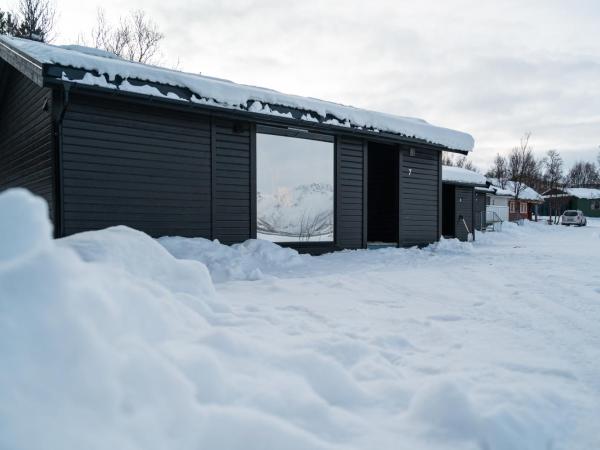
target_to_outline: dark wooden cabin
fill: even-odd
[[[441,151],[469,152],[474,144],[470,135],[433,126],[419,120],[391,116],[204,77],[128,62],[98,51],[74,46],[59,47],[2,36],[0,40],[0,190],[19,185],[48,200],[56,237],[123,224],[155,236],[174,235],[215,239],[228,244],[259,237],[314,253],[343,249],[367,248],[369,241],[404,246],[422,245],[437,241],[442,233]],[[463,195],[457,186],[453,195]]]
[[[442,211],[442,235],[446,238],[457,238],[462,241],[467,241],[470,235],[475,238],[475,230],[481,230],[481,222],[485,212],[486,203],[485,194],[478,191],[475,187],[486,187],[487,183],[484,176],[463,168],[443,166]]]

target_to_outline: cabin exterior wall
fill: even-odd
[[[475,223],[474,218],[474,191],[473,187],[456,186],[455,193],[455,213],[456,221],[455,234],[458,239],[462,241],[467,241],[469,233],[473,233]]]
[[[3,161],[0,182],[2,187],[22,186],[45,198],[60,218],[57,222],[57,237],[117,225],[130,226],[156,237],[170,235],[216,239],[229,244],[256,237],[256,127],[260,124],[202,110],[167,107],[153,102],[131,101],[126,97],[92,94],[83,89],[73,90],[63,102],[61,89],[41,89],[15,71],[6,83],[13,83],[11,90],[3,89],[2,118],[14,116],[14,120],[3,120],[0,129],[4,137],[0,157]],[[441,167],[440,150],[395,144],[398,152],[399,246],[424,245],[438,240],[441,232]],[[334,139],[335,230],[333,243],[287,244],[300,250],[315,253],[340,249],[366,248],[367,243],[368,219],[368,142],[365,138],[331,132]],[[52,114],[52,99],[58,99],[59,114]],[[41,108],[46,100],[50,103],[49,112]],[[11,95],[16,96],[27,101],[17,102]]]
[[[14,187],[23,187],[45,199],[49,207],[49,215],[52,220],[55,216],[55,202],[56,190],[54,141],[52,119],[52,90],[38,86],[11,66],[0,60],[0,191]]]
[[[441,233],[441,188],[442,184],[441,177],[441,152],[414,147],[408,147],[400,146],[399,168],[400,172],[399,183],[399,245],[403,247],[431,243],[439,240]]]

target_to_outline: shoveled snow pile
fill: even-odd
[[[15,48],[42,64],[52,64],[94,72],[92,76],[82,80],[69,80],[75,83],[89,84],[107,87],[107,81],[113,83],[118,79],[124,81],[112,85],[121,90],[130,91],[163,97],[178,98],[175,94],[171,96],[163,94],[153,86],[138,86],[127,81],[149,82],[189,89],[194,95],[189,101],[220,107],[246,110],[269,115],[288,116],[277,111],[271,107],[280,106],[303,111],[302,119],[311,122],[320,121],[340,126],[370,129],[418,138],[453,149],[471,151],[474,145],[474,139],[469,134],[432,125],[421,119],[397,116],[375,112],[307,97],[285,94],[273,90],[234,83],[230,81],[127,61],[119,58],[111,57],[92,49],[83,49],[79,46],[55,46],[34,41],[4,36],[0,36],[0,42]]]
[[[221,282],[235,280],[256,280],[265,278],[265,273],[271,273],[277,270],[292,269],[302,264],[302,257],[295,250],[281,247],[271,242],[260,240],[249,240],[243,243],[230,246],[220,244],[217,240],[213,241],[202,238],[162,237],[158,241],[176,258],[200,261],[206,265],[214,282]]]
[[[443,165],[442,168],[442,181],[447,182],[475,185],[485,186],[487,181],[485,177],[477,172],[459,167],[451,166],[447,166]]]
[[[579,229],[527,223],[521,228],[508,223],[503,233],[479,235],[475,244],[446,240],[425,249],[389,249],[339,252],[319,257],[300,257],[288,249],[275,256],[274,244],[251,241],[229,252],[232,263],[243,267],[227,275],[225,249],[216,242],[178,238],[154,239],[123,226],[52,241],[45,202],[20,189],[0,193],[0,448],[14,450],[117,449],[121,450],[274,449],[382,449],[578,450],[598,448],[597,419],[600,415],[600,303],[598,221]],[[256,281],[227,281],[244,278],[243,255],[248,252],[256,262],[264,251],[263,277]],[[559,270],[548,270],[576,247],[581,254]],[[212,275],[220,273],[222,283],[212,285],[205,265],[197,260],[206,260]]]

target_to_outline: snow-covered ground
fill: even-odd
[[[377,449],[554,449],[599,449],[600,385],[600,221],[591,219],[589,227],[577,228],[528,223],[521,227],[506,225],[501,233],[478,234],[475,243],[444,241],[425,249],[349,251],[316,257],[301,255],[268,242],[252,241],[229,248],[205,240],[163,239],[159,242],[124,226],[52,241],[44,203],[21,190],[0,195],[0,448],[12,449]]]

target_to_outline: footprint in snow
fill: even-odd
[[[454,321],[459,321],[463,319],[461,316],[448,314],[446,315],[434,315],[428,316],[428,319],[438,321],[447,321],[445,322]]]

